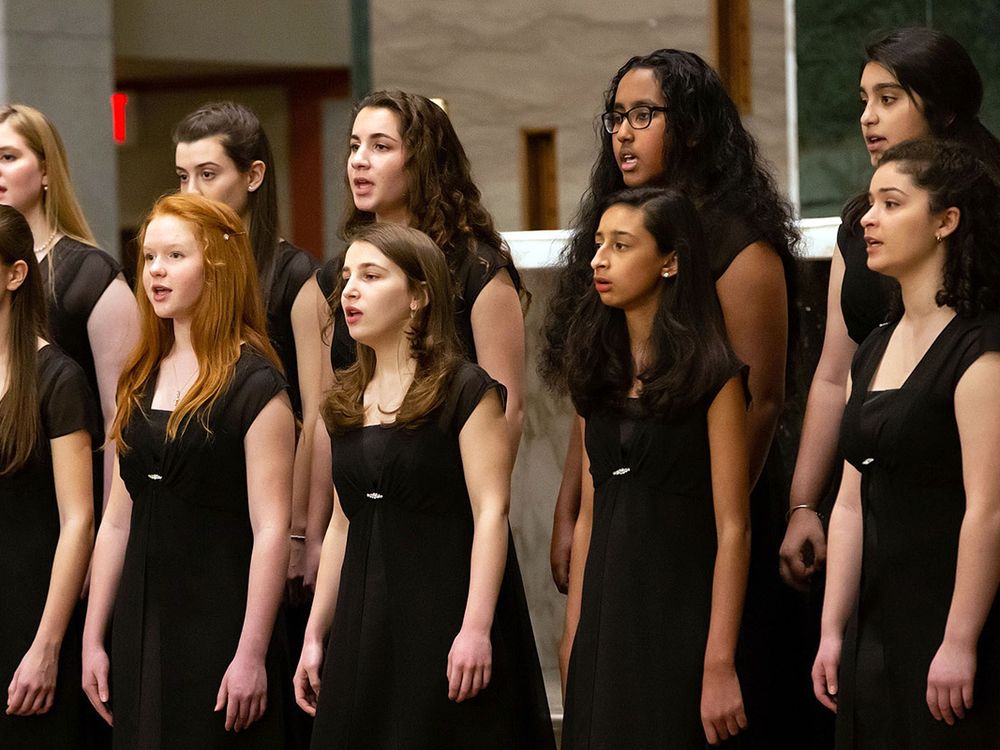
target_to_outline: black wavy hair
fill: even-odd
[[[691,201],[678,190],[639,187],[610,195],[599,205],[599,216],[613,205],[631,206],[643,212],[643,225],[653,237],[661,254],[677,253],[677,275],[660,281],[662,287],[647,346],[650,361],[644,370],[636,374],[624,311],[603,304],[592,283],[579,297],[575,310],[563,326],[566,380],[570,396],[578,413],[585,415],[602,406],[622,406],[636,375],[642,384],[641,401],[648,412],[667,416],[690,407],[714,393],[740,366],[729,345],[704,246],[705,239],[698,213]]]
[[[910,176],[916,185],[929,194],[929,209],[933,214],[954,206],[961,211],[958,226],[947,239],[947,249],[942,286],[937,292],[935,300],[938,305],[951,307],[962,317],[973,317],[986,310],[996,310],[1000,304],[1000,237],[995,228],[1000,213],[1000,185],[989,171],[985,163],[963,144],[928,140],[916,140],[900,144],[888,150],[880,161],[879,168],[894,162],[901,172]],[[891,312],[891,319],[898,320],[902,313],[902,302],[898,299]]]
[[[653,69],[669,108],[669,126],[672,135],[664,161],[664,173],[657,186],[678,190],[688,195],[699,210],[711,209],[744,220],[781,257],[788,289],[789,371],[793,364],[797,338],[797,316],[794,305],[794,253],[800,238],[789,203],[781,196],[755,142],[744,125],[720,78],[704,60],[694,53],[672,49],[661,49],[647,55],[631,57],[617,72],[604,96],[604,111],[612,111],[620,79],[633,68]],[[547,313],[543,331],[545,339],[538,370],[550,386],[559,389],[566,380],[565,323],[591,282],[590,260],[593,254],[593,240],[601,210],[608,196],[626,187],[613,154],[612,137],[597,122],[601,149],[592,169],[590,183],[576,215],[571,239],[562,255],[563,270]]]
[[[920,97],[923,114],[934,138],[962,143],[982,159],[995,178],[1000,179],[1000,140],[978,119],[983,97],[983,81],[966,49],[951,36],[932,28],[912,27],[894,30],[879,37],[867,45],[858,77],[869,63],[877,63],[892,73],[906,93],[913,99]],[[854,226],[868,209],[867,190],[852,198],[845,206],[841,218],[849,225]]]

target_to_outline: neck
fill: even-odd
[[[179,320],[175,319],[173,322],[173,332],[174,336],[173,353],[184,353],[193,351],[193,347],[191,333],[191,323],[187,320]]]
[[[49,240],[55,228],[50,225],[47,218],[46,213],[40,202],[39,204],[27,211],[24,215],[33,235],[34,247],[38,248]]]
[[[936,301],[936,294],[942,287],[945,252],[936,254],[924,265],[898,277],[901,289],[905,317],[915,324],[945,314],[952,315],[950,308],[939,306]]]
[[[626,322],[629,338],[631,351],[636,375],[648,364],[644,361],[651,333],[653,321],[658,303],[658,297],[653,299],[638,306],[625,311]]]
[[[411,226],[411,218],[407,207],[400,207],[402,208],[390,210],[386,212],[376,212],[375,217],[376,221],[384,223],[389,223],[407,226]]]
[[[375,354],[375,365],[372,381],[394,380],[406,375],[412,375],[415,371],[415,363],[409,341],[405,334],[401,332],[399,336],[370,344]]]

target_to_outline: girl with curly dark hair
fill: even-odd
[[[503,405],[505,389],[482,368],[465,360],[455,333],[452,274],[442,252],[428,236],[415,229],[388,222],[360,225],[345,255],[337,290],[351,338],[359,344],[357,362],[338,373],[338,387],[328,394],[322,413],[333,438],[334,511],[325,539],[315,598],[295,679],[298,704],[316,718],[312,747],[431,750],[489,749],[554,750],[554,739],[523,587],[507,521],[513,455]]]
[[[792,666],[788,663],[789,637],[785,636],[794,618],[776,570],[784,509],[782,468],[770,447],[784,399],[786,376],[796,328],[793,311],[793,254],[798,238],[792,215],[717,74],[697,54],[665,49],[630,59],[615,75],[605,96],[600,151],[564,257],[564,269],[546,319],[540,371],[555,388],[564,387],[567,378],[566,331],[592,281],[590,262],[600,206],[608,195],[624,187],[664,186],[684,192],[700,211],[706,235],[705,252],[719,298],[729,341],[736,355],[749,366],[749,388],[752,398],[748,421],[753,550],[746,611],[750,684],[748,712],[752,735],[768,738],[772,729],[787,723]],[[552,544],[552,573],[560,589],[566,585],[572,536],[580,501],[581,425],[575,423],[555,514]],[[810,704],[807,686],[800,678],[802,707]]]
[[[710,271],[698,215],[690,201],[677,191],[646,188],[615,193],[602,206],[592,258],[592,285],[584,294],[566,335],[567,380],[573,403],[585,424],[583,495],[575,536],[565,630],[560,654],[566,689],[563,748],[658,747],[697,750],[727,739],[747,726],[735,655],[750,556],[745,393],[741,365],[729,346]]]
[[[455,298],[455,325],[463,355],[486,370],[507,388],[506,416],[515,457],[522,430],[525,337],[520,295],[527,297],[518,274],[473,181],[469,161],[446,112],[428,98],[400,91],[379,91],[367,96],[356,105],[351,131],[345,181],[350,191],[344,226],[345,237],[373,221],[404,224],[424,231],[443,250],[451,275]],[[314,576],[323,534],[330,516],[329,438],[321,424],[317,424],[307,549],[309,562],[307,568]],[[332,367],[324,372],[324,391],[333,385],[334,372],[354,363],[356,352],[335,293],[343,257],[330,261],[319,273],[318,280],[334,314],[330,359]]]
[[[831,264],[825,332],[822,351],[809,392],[796,464],[789,495],[789,523],[781,549],[781,573],[788,584],[798,588],[807,588],[814,573],[823,569],[826,557],[826,538],[818,512],[825,500],[838,464],[837,442],[844,405],[843,395],[852,357],[865,337],[887,318],[895,282],[868,269],[861,217],[868,209],[867,189],[846,203]],[[896,30],[881,36],[867,47],[860,69],[861,129],[873,168],[888,149],[909,139],[933,136],[963,143],[982,159],[994,175],[1000,175],[1000,142],[978,118],[983,96],[983,82],[970,56],[958,41],[938,30],[917,27]]]
[[[867,338],[853,359],[840,445],[847,461],[830,524],[829,555],[821,640],[813,671],[816,697],[837,714],[837,748],[994,748],[1000,714],[1000,607],[995,600],[1000,570],[1000,368],[1000,242],[994,226],[1000,211],[1000,186],[970,152],[955,144],[915,141],[887,150],[871,181],[869,210],[862,219],[870,269],[896,279],[902,292],[898,315]]]

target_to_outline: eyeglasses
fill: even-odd
[[[668,107],[644,105],[638,105],[624,112],[612,111],[604,113],[601,117],[604,129],[610,134],[615,134],[626,119],[633,129],[647,129],[651,124],[654,112],[668,112]]]

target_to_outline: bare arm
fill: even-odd
[[[717,551],[713,574],[710,622],[705,654],[701,709],[702,720],[708,742],[713,745],[738,733],[747,724],[740,687],[735,668],[735,653],[745,595],[750,553],[749,496],[745,399],[741,376],[729,380],[715,398],[708,411],[707,419],[711,466],[713,501],[717,538]]]
[[[844,408],[844,394],[852,360],[857,346],[849,336],[841,308],[841,292],[845,270],[844,261],[838,249],[832,257],[828,291],[826,324],[822,351],[809,391],[795,469],[792,480],[789,501],[789,509],[804,505],[812,509],[818,508],[835,469],[840,426]],[[781,552],[780,571],[788,584],[800,589],[806,588],[811,575],[825,566],[826,542],[821,522],[814,510],[800,509],[791,513]]]
[[[486,285],[475,301],[471,314],[473,335],[479,365],[507,388],[506,416],[512,455],[515,460],[521,437],[523,419],[523,398],[525,359],[525,343],[524,320],[516,290],[507,271],[502,269]]]
[[[54,555],[45,605],[34,640],[19,665],[8,688],[8,715],[27,715],[47,712],[51,708],[54,698],[59,656],[68,624],[79,598],[93,545],[94,529],[91,441],[87,432],[82,430],[50,440],[53,470],[60,525],[60,532]],[[76,675],[64,675],[62,679],[76,679]]]
[[[594,492],[593,480],[590,474],[590,461],[581,437],[580,453],[581,481],[580,505],[573,536],[573,548],[577,552],[570,557],[569,582],[564,630],[561,641],[559,657],[563,696],[565,697],[568,668],[580,616],[584,574],[589,551],[593,518]],[[581,419],[581,436],[586,422]]]
[[[966,370],[955,390],[955,412],[961,441],[963,474],[966,496],[966,508],[960,532],[955,584],[943,640],[931,664],[928,677],[927,701],[934,718],[952,724],[973,706],[973,689],[977,666],[977,646],[983,626],[992,606],[1000,579],[1000,461],[996,448],[1000,440],[1000,353],[994,352],[983,355]]]
[[[134,295],[120,274],[107,288],[96,303],[87,321],[88,337],[94,360],[105,435],[110,433],[116,410],[116,395],[118,380],[127,359],[138,341],[139,331],[138,310]],[[106,450],[104,456],[104,477],[102,507],[108,503],[114,469],[114,451]]]
[[[321,685],[321,672],[326,640],[334,619],[349,528],[349,522],[334,491],[332,502],[332,512],[327,530],[322,542],[322,551],[311,610],[304,636],[303,649],[294,678],[296,702],[308,714],[314,716]]]
[[[821,640],[812,671],[814,692],[818,700],[831,710],[835,712],[839,688],[838,674],[840,663],[844,630],[855,604],[859,588],[863,539],[863,521],[861,505],[861,473],[845,460],[839,493],[831,516],[828,549],[827,581],[821,623]],[[848,395],[852,387],[848,377]]]
[[[749,388],[752,400],[748,415],[749,464],[751,487],[756,484],[764,465],[784,402],[788,333],[787,292],[782,264],[776,252],[767,244],[756,242],[743,249],[718,281],[716,286],[731,346],[738,357],[749,366]]]
[[[305,537],[308,523],[308,510],[315,429],[318,418],[322,384],[322,321],[316,311],[326,306],[314,274],[301,288],[293,304],[291,318],[298,368],[298,386],[302,407],[302,423],[295,454],[294,472],[293,476],[291,534]],[[293,539],[291,543],[289,571],[289,600],[297,604],[305,599],[302,590],[306,560],[306,546],[303,540]]]
[[[497,599],[506,564],[512,459],[508,426],[498,395],[490,390],[475,408],[460,432],[459,442],[474,524],[474,531],[471,555],[469,592],[462,626],[453,643],[448,659],[449,698],[459,702],[473,697],[490,683],[492,663],[491,631]]]
[[[113,458],[112,487],[108,503],[100,525],[94,550],[90,590],[83,636],[83,688],[95,710],[111,725],[112,717],[107,705],[110,699],[108,680],[109,665],[104,643],[120,580],[130,529],[132,502],[120,474],[117,451],[108,449]]]
[[[550,563],[553,579],[558,590],[564,594],[568,592],[569,571],[573,538],[581,502],[581,464],[583,448],[583,420],[575,416],[571,422],[564,469],[554,512],[552,537],[550,547]]]
[[[287,395],[282,393],[272,398],[256,417],[244,437],[247,473],[248,508],[253,537],[245,617],[236,652],[221,682],[215,711],[226,709],[226,729],[239,731],[259,719],[266,709],[267,679],[264,664],[284,586],[288,560],[288,531],[290,518],[292,475],[294,455],[294,419]]]

